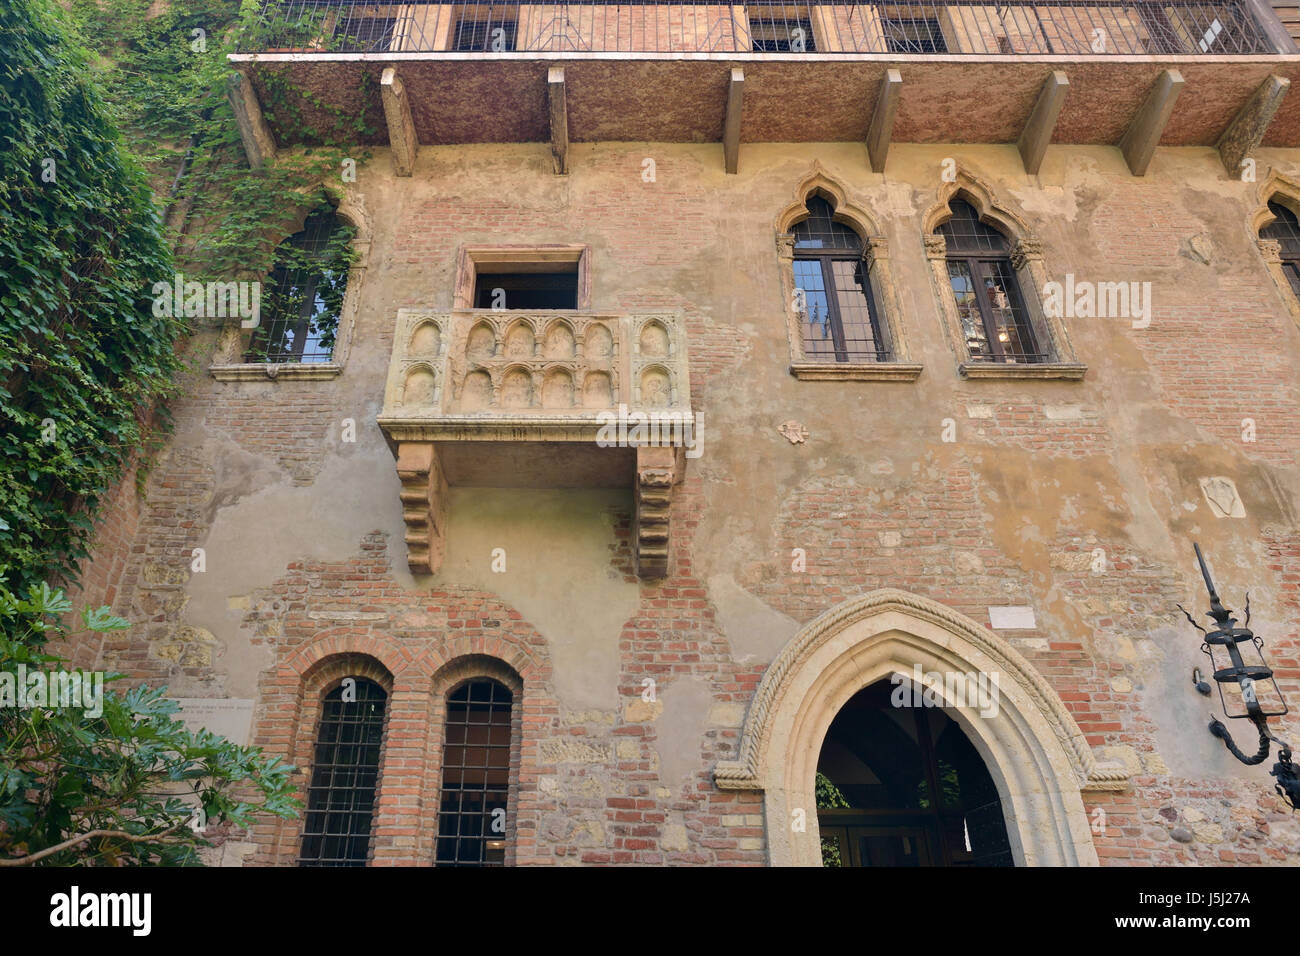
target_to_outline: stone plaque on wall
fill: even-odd
[[[996,630],[1036,629],[1036,623],[1033,608],[1026,606],[1007,606],[1005,607],[988,607],[989,612],[991,628]]]
[[[190,730],[205,729],[222,736],[239,746],[247,746],[251,726],[254,700],[227,698],[176,698],[181,710],[178,717]]]

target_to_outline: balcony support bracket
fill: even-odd
[[[405,539],[410,570],[416,574],[432,574],[440,568],[445,551],[448,488],[434,443],[430,441],[402,441],[398,447],[397,470],[401,485],[400,496],[406,528]]]
[[[274,138],[264,118],[256,92],[248,75],[240,69],[229,74],[227,93],[234,112],[237,125],[250,168],[256,170],[274,161],[276,157],[276,146]]]
[[[1018,140],[1017,144],[1026,173],[1035,175],[1039,172],[1069,88],[1068,78],[1063,71],[1056,70],[1049,75],[1043,85],[1035,105]]]
[[[635,499],[636,505],[634,535],[637,552],[637,574],[642,578],[661,578],[667,576],[670,551],[670,519],[672,488],[682,475],[684,463],[684,452],[681,447],[667,446],[639,446],[637,450]]]
[[[1273,74],[1267,77],[1255,91],[1221,136],[1217,144],[1221,160],[1229,175],[1236,178],[1241,176],[1243,162],[1260,146],[1265,134],[1290,86],[1290,79]]]
[[[549,67],[548,74],[549,117],[551,143],[555,173],[561,175],[567,174],[568,170],[567,154],[569,141],[565,72],[563,67]]]
[[[1164,69],[1160,75],[1120,141],[1119,147],[1133,176],[1144,176],[1171,115],[1176,101],[1184,86],[1184,79],[1177,69]]]
[[[395,174],[400,177],[412,177],[418,149],[418,141],[408,97],[404,85],[393,67],[383,69],[381,80],[381,92]]]
[[[725,110],[723,143],[724,151],[725,172],[729,174],[737,174],[743,102],[744,72],[741,67],[731,67]]]
[[[867,142],[867,146],[872,172],[884,173],[887,153],[890,145],[894,123],[898,107],[902,83],[901,72],[897,69],[889,68],[884,73],[870,124]]]

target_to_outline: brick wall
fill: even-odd
[[[105,638],[101,665],[198,694],[255,698],[253,741],[309,770],[319,684],[335,660],[366,662],[388,681],[391,702],[373,851],[376,863],[427,865],[436,833],[444,691],[450,679],[494,658],[519,679],[510,861],[521,864],[761,864],[767,859],[762,794],[717,790],[711,769],[736,753],[744,714],[774,652],[800,626],[855,595],[890,586],[931,598],[987,626],[991,606],[1032,606],[1037,626],[1001,634],[1048,680],[1099,757],[1130,768],[1127,791],[1084,794],[1102,864],[1255,863],[1297,859],[1300,831],[1272,793],[1266,770],[1201,769],[1201,728],[1178,725],[1188,679],[1198,640],[1174,605],[1204,607],[1189,548],[1198,539],[1215,559],[1226,595],[1252,588],[1258,627],[1285,694],[1300,702],[1300,535],[1295,514],[1300,405],[1294,382],[1300,336],[1244,229],[1254,201],[1221,192],[1208,157],[1139,183],[1095,171],[1095,154],[1071,150],[1059,183],[1033,193],[995,148],[960,152],[1041,237],[1050,278],[1153,282],[1155,315],[1146,331],[1112,320],[1066,321],[1088,374],[1083,383],[962,381],[939,320],[916,220],[939,186],[923,173],[951,151],[918,147],[902,181],[881,183],[848,146],[747,147],[746,176],[723,178],[715,147],[578,145],[569,177],[551,177],[530,146],[435,149],[415,178],[396,184],[382,159],[366,167],[358,187],[376,227],[349,363],[338,380],[235,383],[199,378],[175,409],[179,433],[151,475],[146,499],[122,498],[103,528],[86,584],[134,621],[133,631]],[[616,706],[573,705],[556,685],[555,632],[486,585],[407,575],[396,484],[339,476],[338,420],[351,415],[371,443],[347,454],[392,468],[370,411],[380,400],[398,307],[449,308],[456,251],[463,242],[590,242],[596,310],[683,309],[695,408],[704,415],[706,450],[673,493],[670,576],[638,583],[633,571],[631,493],[604,533],[608,598],[636,589],[628,618],[587,650],[617,657]],[[793,380],[772,223],[815,158],[884,224],[904,308],[900,320],[926,370],[916,384]],[[270,491],[329,500],[331,512],[287,526],[276,545],[286,556],[251,589],[221,588],[229,569],[211,565],[200,589],[189,566],[193,549],[248,526],[247,502]],[[298,822],[241,834],[250,864],[292,863],[298,849]],[[727,578],[762,608],[780,640],[759,651],[714,581]],[[1206,474],[1235,478],[1248,518],[1215,519],[1196,484]],[[1188,238],[1204,232],[1213,240],[1212,266],[1187,257]],[[808,441],[792,444],[776,428],[790,419],[808,426]],[[339,508],[358,513],[350,537],[319,530],[339,526]],[[1258,441],[1240,441],[1244,417],[1257,421]],[[656,159],[656,182],[642,180],[643,157]],[[791,567],[794,548],[806,552],[806,571]]]

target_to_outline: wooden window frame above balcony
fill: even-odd
[[[504,244],[500,245],[467,245],[460,248],[458,255],[453,300],[453,311],[469,311],[475,308],[475,290],[478,274],[484,265],[494,266],[492,271],[535,272],[562,271],[559,267],[576,263],[577,273],[577,290],[576,311],[591,310],[591,246],[584,244]]]

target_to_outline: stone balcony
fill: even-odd
[[[661,576],[667,569],[671,488],[680,479],[686,454],[698,454],[700,434],[691,406],[685,335],[681,315],[669,312],[618,315],[568,310],[525,311],[472,309],[447,312],[403,308],[398,315],[380,425],[396,449],[410,567],[417,573],[433,573],[440,566],[445,546],[447,488],[456,486],[559,488],[633,486],[635,496],[637,565],[642,576]]]

